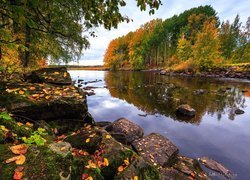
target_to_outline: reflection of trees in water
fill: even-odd
[[[235,110],[238,108],[242,108],[243,110],[246,106],[245,102],[246,102],[245,96],[243,94],[241,90],[237,87],[230,87],[232,88],[227,90],[227,91],[217,95],[217,100],[214,102],[216,102],[214,106],[216,108],[211,107],[209,113],[213,114],[216,113],[217,113],[218,120],[220,120],[223,114],[228,114],[228,118],[231,120],[234,120],[235,116]],[[212,110],[214,111],[211,111]]]
[[[220,81],[209,79],[190,78],[161,76],[150,72],[107,72],[105,75],[105,80],[111,95],[118,98],[126,101],[129,103],[134,105],[139,109],[149,114],[154,114],[158,113],[179,121],[183,120],[187,122],[199,124],[202,118],[205,113],[212,115],[216,114],[219,120],[223,114],[229,113],[229,118],[234,120],[234,109],[237,107],[245,108],[245,98],[242,94],[239,88],[235,88],[235,84],[229,84],[233,87],[222,93],[217,93],[217,89],[224,89],[228,87],[228,82],[226,83]],[[194,118],[187,120],[176,117],[175,112],[177,106],[185,102],[195,108],[197,113]],[[193,92],[198,89],[205,89],[207,93],[200,95],[194,95]],[[245,87],[244,83],[241,87]]]

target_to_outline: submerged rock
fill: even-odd
[[[117,120],[112,123],[112,127],[111,128],[112,132],[121,133],[123,133],[127,139],[128,142],[131,143],[135,140],[140,138],[144,136],[143,135],[144,133],[142,128],[136,124],[124,118],[122,118]]]
[[[59,68],[45,68],[37,70],[25,75],[26,82],[27,81],[33,83],[48,83],[60,85],[70,85],[72,82],[70,75],[65,67],[61,67]]]
[[[178,106],[176,110],[176,113],[182,115],[186,116],[191,117],[195,116],[196,112],[191,106],[187,104],[183,104],[183,105]]]
[[[178,149],[170,140],[159,134],[155,133],[152,133],[140,139],[133,141],[133,145],[140,155],[146,160],[155,164],[156,165],[165,166],[169,166],[173,164],[176,161],[178,153]]]
[[[203,158],[198,158],[199,161],[208,168],[215,171],[220,173],[229,178],[232,176],[232,172],[220,163],[208,157],[201,157]]]
[[[163,70],[161,72],[160,70],[160,75],[166,75],[167,71]]]

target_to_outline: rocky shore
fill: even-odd
[[[165,137],[156,133],[152,133],[145,136],[142,128],[128,119],[121,118],[113,122],[95,122],[88,112],[86,93],[80,89],[72,85],[72,80],[66,68],[48,68],[42,69],[20,77],[19,81],[3,82],[0,83],[0,179],[58,179],[67,180],[84,179],[88,180],[95,179],[131,179],[136,180],[141,179],[210,179],[209,175],[203,170],[205,166],[229,178],[232,174],[229,170],[219,163],[206,157],[204,157],[198,160],[180,155],[178,147]]]

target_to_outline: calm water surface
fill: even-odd
[[[96,80],[103,80],[97,83],[90,83],[84,86],[90,86],[99,87],[94,89],[96,95],[88,97],[88,104],[89,110],[96,121],[113,121],[121,117],[125,117],[143,127],[145,134],[156,132],[165,136],[178,146],[181,154],[196,158],[204,156],[210,157],[222,163],[235,173],[235,179],[246,179],[250,178],[250,82],[235,80],[222,80],[181,77],[175,77],[161,76],[152,72],[121,72],[85,71],[70,71],[71,76],[75,79],[84,79],[84,82]],[[187,119],[175,116],[175,110],[178,105],[183,103],[187,103],[195,109],[197,113],[195,117],[191,119]],[[243,109],[245,113],[241,115],[235,115],[233,111],[237,108]],[[207,92],[202,95],[195,95],[193,92],[198,89],[203,89]]]

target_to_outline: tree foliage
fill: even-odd
[[[88,36],[95,36],[94,28],[98,26],[103,26],[107,29],[116,28],[120,22],[126,21],[130,21],[129,17],[121,14],[119,7],[126,6],[126,2],[123,0],[110,1],[110,0],[95,1],[89,0],[84,1],[80,0],[52,0],[48,1],[28,0],[1,0],[0,7],[0,59],[6,59],[6,55],[11,51],[15,51],[18,55],[18,59],[21,63],[23,67],[28,67],[38,65],[45,60],[49,60],[57,62],[67,62],[78,59],[82,54],[84,49],[88,48],[90,44],[89,45]],[[149,13],[153,14],[155,10],[160,6],[161,2],[160,0],[143,0],[145,1],[137,0],[137,6],[142,10],[146,10],[147,6],[149,9]],[[13,62],[17,61],[13,57]]]
[[[107,48],[104,60],[106,66],[110,67],[140,69],[158,67],[162,67],[182,69],[193,69],[195,71],[206,71],[216,66],[220,65],[223,60],[226,62],[249,62],[249,37],[250,17],[243,29],[240,20],[239,15],[237,15],[233,23],[228,22],[222,22],[221,27],[219,19],[216,15],[216,11],[210,6],[201,6],[199,7],[190,9],[165,20],[157,19],[151,21],[143,25],[135,31],[111,41],[110,46]],[[113,41],[117,42],[114,45]]]

